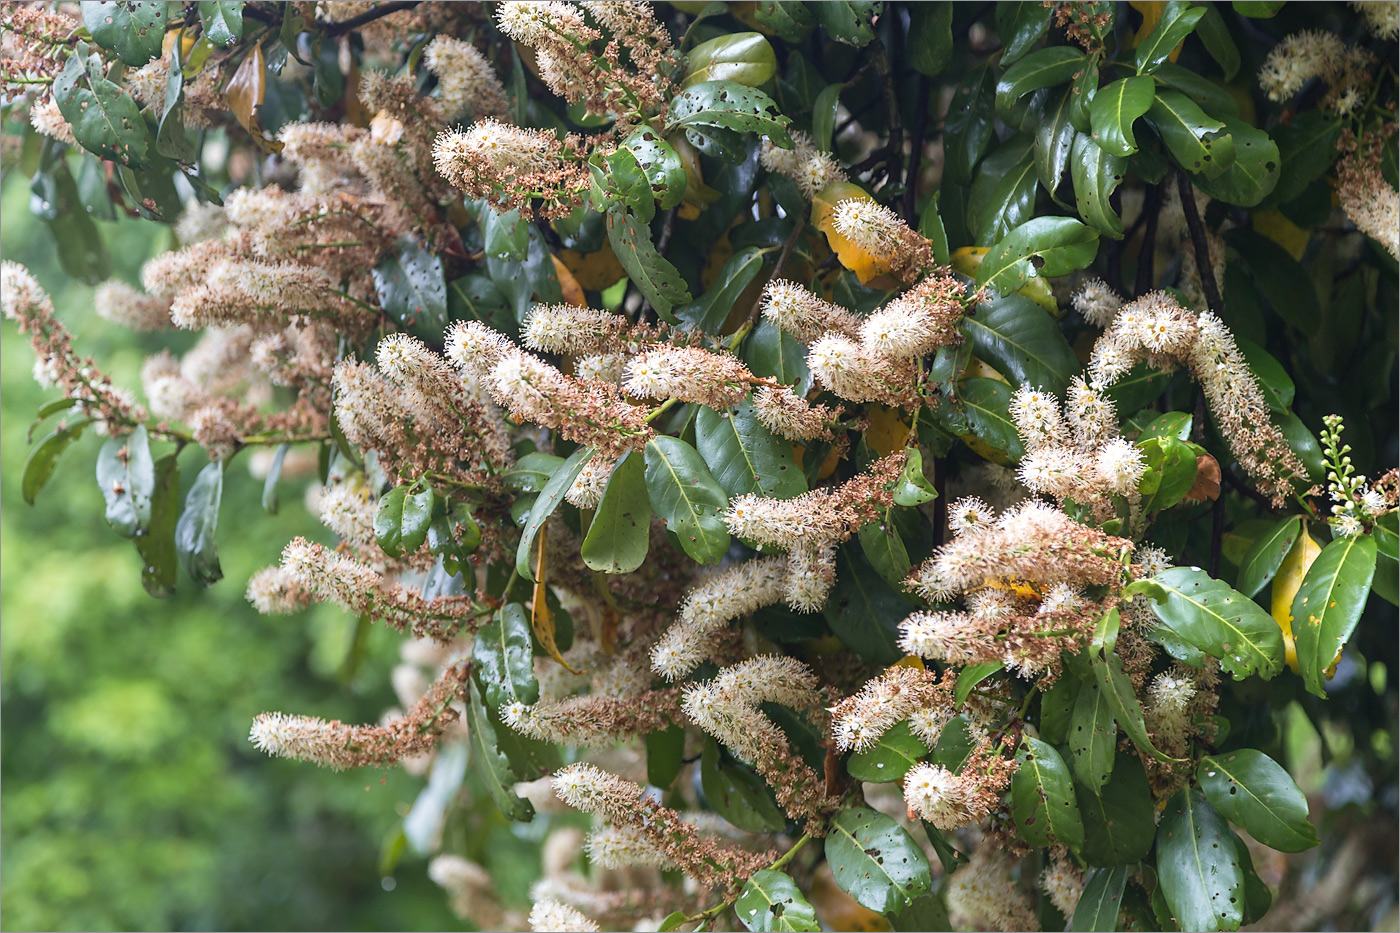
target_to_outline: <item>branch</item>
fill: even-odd
[[[324,29],[323,34],[328,37],[336,37],[352,31],[378,19],[403,10],[411,9],[419,5],[422,0],[396,0],[384,4],[345,20],[330,24]]]
[[[928,98],[930,91],[930,82],[928,77],[921,74],[916,101],[916,116],[911,138],[911,150],[904,177],[905,191],[903,201],[903,216],[907,224],[912,222],[916,205],[916,191],[922,160],[924,139],[927,123]]]
[[[1215,315],[1223,317],[1223,303],[1215,279],[1205,229],[1196,206],[1192,186],[1185,172],[1179,169],[1177,175],[1178,190],[1183,210],[1191,238],[1196,260],[1197,268],[1209,309]]]
[[[1164,200],[1163,188],[1160,184],[1149,187],[1143,208],[1146,226],[1142,245],[1140,250],[1133,297],[1140,297],[1150,290],[1155,279],[1155,240],[1160,210]]]

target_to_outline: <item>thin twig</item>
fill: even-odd
[[[911,222],[915,212],[917,183],[922,162],[924,139],[927,123],[928,100],[930,92],[930,82],[928,77],[921,75],[916,100],[916,115],[911,140],[910,154],[904,177],[905,189],[902,214],[906,222]]]
[[[1223,303],[1215,279],[1205,229],[1197,209],[1192,186],[1185,172],[1178,169],[1177,178],[1178,190],[1183,210],[1192,242],[1198,272],[1209,309],[1216,316],[1223,316]]]
[[[1143,208],[1146,225],[1142,245],[1140,250],[1133,297],[1140,297],[1150,290],[1155,280],[1155,240],[1160,211],[1164,198],[1161,184],[1149,187]]]

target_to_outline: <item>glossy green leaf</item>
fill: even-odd
[[[994,125],[994,102],[996,87],[995,75],[990,66],[984,64],[970,70],[955,90],[944,127],[944,145],[947,175],[950,181],[965,182],[972,179],[974,167],[986,151],[993,137]]]
[[[1142,511],[1147,514],[1159,512],[1178,503],[1194,484],[1197,472],[1197,457],[1192,447],[1174,437],[1151,437],[1138,442],[1137,447],[1142,452],[1147,468],[1138,484],[1139,493],[1143,496]]]
[[[825,844],[825,854],[838,886],[864,907],[886,914],[898,911],[929,890],[931,883],[930,866],[921,848],[903,827],[890,817],[865,807],[855,806],[839,811],[832,820]]]
[[[809,4],[808,9],[815,18],[819,27],[831,38],[841,43],[861,48],[874,39],[873,18],[882,10],[883,4],[877,0],[833,0],[829,2]]]
[[[632,451],[624,455],[613,469],[581,546],[581,556],[586,566],[593,570],[611,574],[628,574],[641,566],[648,552],[651,510],[645,479],[645,463],[642,455]]]
[[[243,0],[201,0],[197,5],[205,35],[216,47],[227,48],[237,44],[243,37]]]
[[[1077,677],[1060,677],[1052,687],[1041,694],[1038,728],[1042,739],[1056,746],[1065,745],[1068,739],[1071,722],[1081,689],[1082,681]]]
[[[1069,117],[1072,125],[1078,133],[1087,134],[1092,130],[1089,112],[1093,100],[1096,96],[1099,84],[1100,72],[1098,65],[1092,60],[1090,64],[1070,86],[1069,94],[1070,106]]]
[[[695,448],[677,438],[661,435],[648,442],[645,454],[645,480],[652,507],[676,536],[685,552],[695,561],[704,564],[717,562],[729,548],[730,533],[719,515],[727,508],[728,500],[723,488],[714,477]]]
[[[985,378],[966,378],[959,383],[958,396],[973,433],[986,444],[1003,453],[1008,461],[1018,461],[1025,453],[1023,445],[1009,412],[1012,389],[1001,381]]]
[[[903,721],[883,733],[873,746],[866,750],[852,754],[847,763],[847,772],[854,780],[875,783],[887,783],[901,780],[909,770],[929,753],[929,749],[918,737],[914,736],[907,721]]]
[[[1201,40],[1210,55],[1222,69],[1224,79],[1228,82],[1234,78],[1241,65],[1240,53],[1215,3],[1205,4],[1205,14],[1196,25],[1196,34]]]
[[[186,129],[183,112],[183,72],[179,65],[178,57],[172,51],[172,59],[167,76],[163,110],[160,115],[155,141],[156,153],[182,163],[196,162],[199,152]]]
[[[975,744],[971,735],[967,719],[960,715],[950,720],[941,731],[930,756],[931,760],[955,774],[959,772],[974,748]]]
[[[1033,2],[1004,2],[996,4],[996,28],[1003,45],[1001,60],[1002,66],[1009,66],[1027,53],[1040,38],[1048,32],[1053,10]]]
[[[658,927],[658,933],[673,933],[688,921],[688,915],[686,911],[675,911],[665,917]],[[800,2],[792,5],[801,6]],[[775,0],[768,0],[770,4]]]
[[[107,79],[103,59],[97,54],[87,55],[87,44],[79,42],[52,86],[53,97],[78,143],[97,155],[130,168],[146,166],[150,139],[146,124],[134,99],[119,85]]]
[[[1238,116],[1238,105],[1227,89],[1191,70],[1171,62],[1164,62],[1153,75],[1156,82],[1170,89],[1181,92],[1201,106],[1207,114],[1218,119]]]
[[[1302,517],[1294,515],[1279,520],[1255,542],[1241,563],[1236,588],[1244,595],[1251,598],[1258,594],[1274,577],[1286,556],[1291,550],[1302,530]]]
[[[144,425],[138,425],[130,434],[108,438],[100,451],[96,465],[96,480],[106,502],[105,520],[123,537],[133,537],[145,531],[151,519],[151,500],[155,485],[154,462],[150,452],[147,432]]]
[[[937,894],[927,894],[916,898],[906,907],[887,917],[893,931],[920,931],[924,933],[931,931],[949,931],[953,930],[942,896]],[[933,843],[936,851],[940,852],[938,843]],[[931,826],[925,822],[926,827]]]
[[[85,0],[81,4],[83,23],[95,43],[103,48],[115,51],[123,63],[138,68],[161,54],[169,4],[154,0]]]
[[[1243,827],[1258,841],[1280,851],[1298,853],[1319,843],[1317,831],[1308,820],[1308,807],[1306,799],[1289,774],[1273,759],[1255,749],[1238,750],[1202,757],[1197,770],[1197,779],[1207,799],[1230,822]]]
[[[223,575],[217,552],[218,511],[221,503],[224,469],[224,462],[220,460],[208,463],[201,470],[186,496],[184,507],[175,526],[174,538],[177,555],[189,576],[202,587],[218,581]]]
[[[1150,77],[1138,76],[1121,79],[1099,89],[1090,107],[1090,118],[1093,137],[1100,147],[1115,156],[1128,156],[1137,151],[1138,147],[1132,128],[1134,122],[1149,111],[1156,96],[1156,84]]]
[[[1198,105],[1184,94],[1165,88],[1159,88],[1146,117],[1156,131],[1178,165],[1190,172],[1202,175],[1207,178],[1215,178],[1226,172],[1235,159],[1234,139],[1226,130],[1226,124],[1205,114]]]
[[[1140,441],[1155,438],[1168,438],[1183,442],[1189,440],[1191,430],[1193,422],[1193,416],[1184,412],[1176,411],[1164,413],[1154,418],[1143,430],[1139,438]]]
[[[1063,393],[1073,375],[1082,367],[1055,320],[1038,303],[1014,292],[979,303],[974,313],[964,318],[962,330],[969,337],[975,355],[999,370],[1013,386],[1023,384],[1039,387],[1058,395]],[[967,389],[975,380],[969,379],[964,382],[963,395],[966,400]]]
[[[762,869],[751,876],[739,894],[733,909],[747,930],[757,933],[776,933],[780,931],[819,931],[823,928],[817,920],[815,909],[807,901],[791,877],[779,871]]]
[[[581,447],[557,468],[534,501],[522,531],[516,554],[516,569],[525,580],[534,580],[532,562],[535,540],[540,529],[563,500],[565,495],[577,477],[595,453],[594,448]]]
[[[1112,772],[1116,751],[1117,725],[1112,700],[1097,682],[1086,683],[1080,690],[1069,723],[1068,740],[1075,777],[1097,795],[1107,782]]]
[[[1085,838],[1080,854],[1089,865],[1104,867],[1131,866],[1140,861],[1151,849],[1156,831],[1153,797],[1142,763],[1137,754],[1130,750],[1117,753],[1110,779],[1097,794],[1078,781],[1075,786],[1077,799],[1085,829]]]
[[[796,0],[760,0],[755,5],[753,14],[755,21],[788,42],[801,42],[811,30],[814,24],[813,16],[804,3]]]
[[[633,131],[621,144],[632,153],[648,181],[659,206],[663,210],[678,206],[685,196],[687,183],[684,167],[676,150],[659,135],[648,127],[642,127]]]
[[[781,831],[786,826],[786,819],[774,801],[763,779],[751,769],[746,766],[728,759],[714,739],[706,737],[700,763],[701,788],[707,802],[725,819],[738,828],[747,832],[762,833]]]
[[[862,551],[867,559],[882,579],[893,587],[900,588],[912,568],[912,562],[895,520],[896,510],[886,508],[881,519],[869,522],[860,528],[858,538]]]
[[[685,731],[680,725],[672,725],[667,728],[647,733],[645,740],[647,771],[647,782],[663,789],[669,789],[674,782],[684,764]]]
[[[1169,0],[1163,7],[1158,21],[1151,32],[1136,48],[1136,66],[1138,75],[1150,74],[1169,58],[1170,54],[1193,32],[1206,11],[1204,6],[1194,6],[1186,0]]]
[[[688,52],[686,58],[687,73],[682,82],[683,88],[710,81],[727,81],[750,87],[757,87],[768,81],[777,72],[777,60],[772,46],[762,34],[755,32],[740,32],[726,34],[699,44]]]
[[[995,102],[997,111],[1003,113],[1010,111],[1017,101],[1026,94],[1039,89],[1058,85],[1069,81],[1084,67],[1086,59],[1082,51],[1073,46],[1051,46],[1028,55],[1009,67],[999,80],[996,89]]]
[[[1325,672],[1352,634],[1363,610],[1370,590],[1377,563],[1377,542],[1371,535],[1357,535],[1352,537],[1339,537],[1325,547],[1309,568],[1293,600],[1291,609],[1293,634],[1296,644],[1299,667],[1309,692],[1325,697]]]
[[[839,104],[839,96],[845,85],[841,83],[835,83],[826,86],[818,95],[813,106],[812,121],[812,138],[818,149],[824,152],[832,152],[834,127]]]
[[[1031,218],[1039,182],[1034,163],[1034,141],[1030,136],[1018,135],[1005,143],[984,161],[979,169],[969,197],[968,223],[976,245],[990,247],[1007,235],[1012,229]]]
[[[1233,0],[1232,7],[1238,13],[1246,17],[1264,19],[1272,18],[1285,4],[1286,0]]]
[[[859,550],[848,545],[837,549],[837,580],[823,610],[823,615],[835,635],[850,649],[862,658],[876,664],[891,664],[903,656],[898,646],[898,624],[915,610],[915,606],[882,580]]]
[[[387,252],[373,271],[373,278],[380,305],[389,317],[406,330],[427,341],[435,343],[441,341],[447,322],[447,294],[441,258],[410,238],[401,238],[394,252]]]
[[[755,247],[746,247],[738,250],[725,261],[712,285],[704,294],[694,301],[674,309],[675,316],[695,330],[706,334],[717,334],[733,309],[741,295],[763,268],[764,251]]]
[[[916,447],[905,448],[906,462],[895,484],[893,492],[895,505],[906,507],[912,507],[936,500],[938,494],[936,489],[925,476],[921,451]]]
[[[1270,199],[1271,202],[1286,203],[1302,195],[1309,185],[1327,173],[1339,157],[1336,144],[1340,136],[1342,124],[1340,118],[1319,108],[1295,114],[1290,122],[1272,127],[1271,134],[1277,144],[1283,169]]]
[[[1196,184],[1210,196],[1225,203],[1248,207],[1256,206],[1273,191],[1281,176],[1281,160],[1279,147],[1267,132],[1235,118],[1225,116],[1224,123],[1233,140],[1234,159],[1225,172],[1214,178],[1208,177],[1197,179]]]
[[[534,808],[527,799],[516,796],[511,789],[516,780],[509,763],[497,744],[497,728],[489,716],[473,677],[469,685],[469,701],[467,705],[467,721],[471,752],[470,758],[473,769],[502,813],[511,821],[528,821],[534,817]]]
[[[610,243],[617,258],[630,278],[662,318],[672,323],[677,322],[671,308],[690,301],[691,296],[677,269],[658,253],[652,241],[650,229],[634,215],[615,204],[606,214],[606,227]]]
[[[1152,743],[1146,729],[1143,711],[1132,684],[1123,670],[1121,658],[1114,653],[1105,657],[1091,656],[1091,681],[1087,682],[1084,689],[1096,688],[1104,693],[1108,700],[1114,717],[1123,730],[1141,751],[1151,755],[1159,761],[1172,761],[1177,760],[1157,749]]]
[[[795,393],[803,396],[811,387],[812,377],[806,362],[804,347],[792,335],[785,332],[765,318],[757,326],[744,343],[741,356],[755,375],[771,377],[786,385],[792,386]]]
[[[742,133],[753,133],[767,137],[780,148],[790,148],[793,144],[788,131],[789,119],[777,111],[775,102],[761,91],[730,81],[706,81],[688,87],[676,96],[668,113],[667,129],[684,128],[704,133],[706,127],[716,127]]]
[[[1157,574],[1151,581],[1160,588],[1160,592],[1148,592],[1154,612],[1163,625],[1186,643],[1220,660],[1222,668],[1239,680],[1254,673],[1268,680],[1283,670],[1284,654],[1281,630],[1271,616],[1250,599],[1199,568],[1175,567]],[[1325,662],[1330,665],[1332,655]]]
[[[906,48],[909,65],[924,75],[933,76],[940,74],[950,63],[954,49],[951,27],[954,9],[952,4],[936,3],[911,4],[908,9],[910,18]]]
[[[1062,177],[1068,166],[1076,133],[1071,116],[1076,96],[1072,88],[1068,88],[1048,105],[1043,116],[1031,130],[1034,138],[1033,158],[1040,183],[1053,194],[1058,188]]]
[[[513,602],[505,605],[476,634],[472,647],[473,675],[480,684],[487,705],[492,711],[513,702],[532,704],[539,700],[539,686],[534,674],[531,634],[529,614],[521,603]]]
[[[142,585],[150,596],[163,599],[175,592],[178,562],[175,540],[175,530],[180,511],[180,484],[177,454],[172,453],[155,462],[155,483],[152,499],[152,515],[146,532],[133,540],[142,561]]]
[[[613,203],[622,205],[636,215],[641,223],[648,224],[654,216],[656,204],[649,180],[634,154],[626,148],[620,148],[609,155],[597,157],[608,167],[606,173],[594,163],[589,165],[598,186]],[[525,234],[528,248],[528,224],[521,228]]]
[[[548,454],[532,452],[517,460],[515,464],[502,475],[503,484],[516,493],[538,493],[542,491],[550,478],[564,462],[564,458]]]
[[[46,436],[30,451],[23,468],[21,490],[24,501],[33,506],[37,496],[53,474],[59,457],[73,441],[79,437],[91,420],[82,420],[58,428]]]
[[[390,490],[381,497],[374,522],[376,541],[381,549],[391,557],[400,557],[417,552],[425,543],[432,518],[435,497],[431,487],[401,485]]]
[[[979,285],[988,285],[1002,296],[1019,289],[1030,277],[1057,277],[1088,267],[1097,255],[1099,232],[1072,218],[1045,216],[1031,219],[1013,229],[987,252],[976,271],[976,280]]]
[[[1084,839],[1084,829],[1075,798],[1069,769],[1054,748],[1041,740],[1026,735],[1017,754],[1019,766],[1012,779],[1010,793],[1012,817],[1019,833],[1031,846],[1064,845],[1077,851]]]
[[[1129,870],[1127,865],[1110,868],[1097,868],[1089,875],[1066,930],[1111,933],[1118,928],[1117,921]]]
[[[958,673],[954,691],[955,706],[961,707],[973,690],[987,678],[1004,669],[1004,662],[990,661],[963,667]]]
[[[1269,887],[1261,880],[1255,870],[1249,850],[1242,838],[1237,833],[1230,831],[1239,864],[1243,874],[1245,891],[1243,925],[1256,923],[1264,917],[1273,903],[1273,894]]]
[[[1106,152],[1087,133],[1079,133],[1075,138],[1071,149],[1070,168],[1075,194],[1076,209],[1082,219],[1105,235],[1117,239],[1123,238],[1122,220],[1112,206],[1110,198],[1121,182],[1127,170],[1127,160]]]
[[[1397,534],[1397,527],[1400,523],[1397,519],[1400,518],[1395,511],[1391,511],[1377,519],[1370,535],[1376,540],[1378,555],[1395,560],[1400,559],[1400,534]]]
[[[1171,912],[1182,930],[1215,931],[1239,929],[1243,916],[1243,876],[1227,823],[1199,791],[1183,788],[1168,803],[1158,829],[1156,850],[1158,879]]]

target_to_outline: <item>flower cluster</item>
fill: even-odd
[[[1322,105],[1345,115],[1357,109],[1363,102],[1365,89],[1370,80],[1368,70],[1375,60],[1369,52],[1359,45],[1348,46],[1338,35],[1320,30],[1305,30],[1288,36],[1271,50],[1259,73],[1260,86],[1274,102],[1289,99],[1311,80],[1319,78],[1329,86]]]

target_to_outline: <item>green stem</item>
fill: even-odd
[[[707,924],[733,905],[738,899],[737,895],[733,898],[727,899],[716,905],[697,914],[689,916],[682,922],[686,923],[702,922]],[[790,848],[769,866],[769,870],[782,870],[795,856],[813,836],[811,832],[807,832]]]

